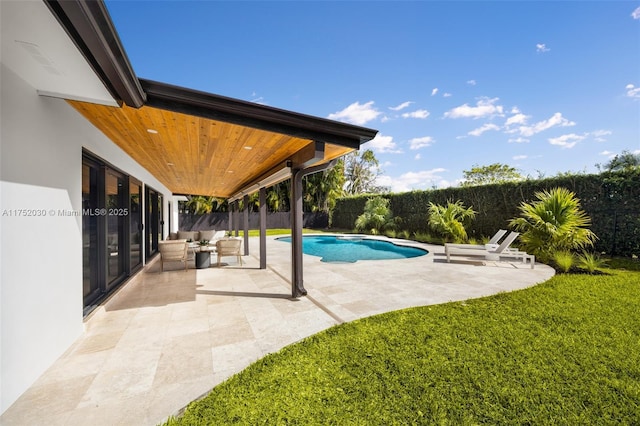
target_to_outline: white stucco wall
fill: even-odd
[[[165,228],[168,223],[167,200],[171,199],[169,190],[122,151],[63,100],[38,96],[35,89],[3,65],[1,70],[0,143],[0,413],[5,411],[76,339],[83,331],[82,235],[81,218],[58,215],[59,210],[80,211],[82,207],[82,147],[164,194]]]

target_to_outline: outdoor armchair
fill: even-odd
[[[236,256],[240,265],[242,265],[241,250],[241,246],[242,240],[234,238],[227,238],[216,241],[217,263],[218,268],[220,266],[221,258],[224,256]]]
[[[159,241],[158,245],[161,257],[161,270],[164,271],[164,263],[172,261],[177,262],[183,262],[185,266],[185,270],[187,270],[188,251],[189,245],[186,239],[181,240],[169,240]]]

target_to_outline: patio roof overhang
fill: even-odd
[[[373,138],[378,131],[212,94],[146,80],[139,80],[146,96],[145,104],[139,108],[126,106],[116,107],[72,100],[68,102],[130,156],[153,174],[175,194],[196,194],[230,198],[241,193],[256,191],[266,182],[274,184],[270,176],[287,167],[302,168],[328,162],[360,147],[360,144]]]

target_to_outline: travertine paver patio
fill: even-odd
[[[380,313],[409,307],[461,300],[525,288],[546,280],[554,274],[551,268],[538,264],[534,270],[517,262],[484,262],[480,261],[445,263],[442,246],[423,246],[430,250],[430,255],[411,259],[382,261],[363,261],[352,264],[324,264],[316,257],[304,255],[304,274],[308,297],[290,300],[290,244],[267,238],[268,269],[258,270],[258,239],[250,240],[251,255],[243,258],[244,265],[239,268],[231,257],[227,267],[184,271],[178,263],[171,271],[160,272],[159,262],[153,262],[86,321],[85,332],[67,352],[12,406],[0,418],[1,425],[154,425],[162,421],[221,382],[263,356],[336,324]]]

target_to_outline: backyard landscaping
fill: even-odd
[[[207,397],[190,405],[182,416],[168,421],[167,425],[256,424],[633,424],[640,422],[640,273],[637,260],[623,262],[609,261],[609,265],[621,269],[604,269],[602,274],[560,274],[537,286],[524,290],[478,299],[392,312],[337,326],[267,356],[215,388]]]

